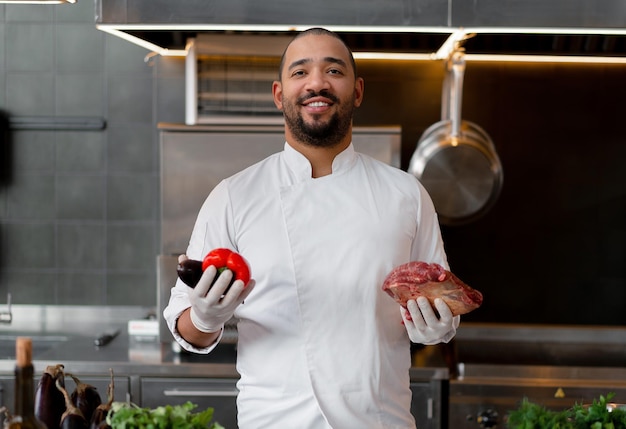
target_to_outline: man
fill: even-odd
[[[459,321],[441,299],[435,303],[438,316],[427,300],[409,303],[410,316],[380,289],[385,277],[394,267],[415,259],[447,265],[436,216],[430,197],[412,175],[355,152],[351,142],[352,113],[363,101],[364,83],[357,75],[351,52],[336,34],[317,28],[302,32],[290,43],[283,55],[278,79],[272,87],[275,104],[284,113],[286,142],[283,151],[221,182],[211,193],[199,213],[187,252],[189,258],[200,259],[213,248],[228,247],[243,255],[250,263],[253,278],[247,286],[237,280],[223,297],[233,273],[224,271],[209,291],[217,270],[210,266],[194,290],[178,281],[164,315],[177,341],[187,350],[208,354],[219,340],[223,325],[233,314],[239,319],[237,368],[239,373],[238,419],[240,429],[261,428],[297,429],[354,428],[415,428],[410,409],[409,369],[411,364],[409,340],[429,345],[452,339]]]

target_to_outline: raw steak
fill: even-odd
[[[442,298],[447,304],[454,315],[459,315],[467,313],[477,308],[482,304],[483,298],[481,293],[467,285],[452,273],[438,264],[416,261],[401,265],[393,269],[384,282],[382,289],[405,308],[408,300],[424,296],[433,304],[436,297]]]

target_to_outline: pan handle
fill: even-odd
[[[465,68],[465,62],[464,53],[461,51],[455,51],[452,55],[448,63],[448,67],[452,74],[452,81],[450,91],[450,104],[451,134],[452,139],[460,137],[462,102],[463,83]]]
[[[451,111],[450,113],[451,107],[450,105],[451,101],[451,89],[452,73],[450,69],[450,62],[449,60],[444,63],[445,74],[442,87],[441,108],[441,121],[449,121],[450,119]]]

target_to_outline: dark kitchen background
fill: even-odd
[[[0,186],[0,304],[9,291],[14,303],[58,305],[156,305],[156,258],[159,251],[159,152],[157,122],[184,123],[184,58],[149,56],[149,51],[95,29],[93,2],[81,1],[71,6],[0,5],[0,109],[7,117],[95,117],[107,122],[102,130],[11,129],[2,140]],[[547,63],[467,63],[463,93],[463,118],[482,126],[492,138],[503,165],[505,183],[497,203],[483,218],[464,226],[442,227],[450,264],[459,277],[485,294],[484,306],[463,320],[494,322],[626,325],[626,146],[624,127],[626,87],[623,83],[626,65],[579,65]],[[402,169],[406,169],[421,132],[440,119],[443,64],[437,61],[359,61],[360,74],[366,79],[365,101],[355,117],[355,125],[402,125]]]

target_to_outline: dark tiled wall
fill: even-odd
[[[90,116],[106,118],[104,131],[17,131],[11,134],[9,180],[5,171],[0,174],[0,304],[9,290],[17,303],[119,305],[154,305],[156,301],[155,260],[159,249],[158,143],[157,122],[184,122],[184,60],[177,58],[146,57],[148,51],[96,30],[92,2],[81,1],[71,6],[0,5],[0,109],[17,116]],[[504,167],[504,187],[495,207],[482,219],[462,227],[443,227],[451,267],[463,279],[485,293],[485,305],[464,319],[485,322],[593,324],[626,324],[626,165],[624,65],[504,64],[467,63],[463,99],[463,118],[482,126],[492,137]],[[402,165],[405,170],[422,131],[439,120],[443,65],[431,62],[362,62],[358,66],[366,80],[365,101],[355,116],[355,125],[401,124],[403,131]]]
[[[493,140],[503,165],[504,185],[495,206],[481,219],[466,225],[442,228],[449,262],[458,276],[484,293],[485,301],[480,309],[463,317],[466,321],[526,323],[626,325],[626,140],[624,129],[626,86],[622,84],[625,64],[476,63],[468,61],[464,81],[462,117],[485,129]],[[360,64],[365,80],[365,100],[357,115],[357,122],[369,124],[400,122],[403,130],[402,166],[406,168],[423,130],[440,119],[440,94],[443,74],[441,65],[436,63],[378,63]]]
[[[1,164],[6,170],[0,188],[0,304],[11,292],[14,303],[80,305],[156,305],[155,264],[158,245],[158,149],[156,134],[156,105],[168,110],[167,89],[161,101],[156,99],[154,62],[144,60],[149,51],[95,29],[93,1],[80,1],[73,5],[0,5],[0,111],[15,117],[40,116],[66,117],[85,116],[105,119],[106,127],[102,130],[77,131],[67,130],[12,130],[3,146],[4,156],[10,158]],[[164,70],[167,86],[183,93],[181,65],[174,61],[174,70]],[[174,121],[182,118],[182,112],[169,118]]]

